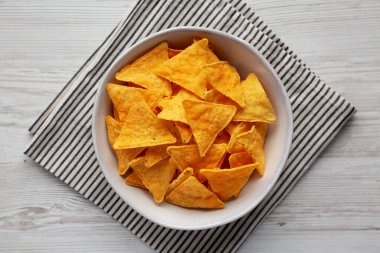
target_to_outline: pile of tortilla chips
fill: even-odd
[[[107,92],[113,104],[113,117],[109,115],[105,119],[110,143],[117,157],[119,174],[125,179],[126,184],[148,190],[153,196],[155,202],[160,203],[164,201],[187,208],[224,208],[224,202],[237,197],[256,169],[261,177],[265,169],[264,146],[268,124],[275,121],[274,111],[257,76],[251,72],[243,81],[234,66],[225,61],[221,61],[212,51],[207,39],[194,40],[193,44],[182,50],[169,48],[166,42],[161,43],[139,58],[116,73],[115,80],[107,85]]]

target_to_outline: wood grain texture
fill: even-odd
[[[289,195],[273,212],[254,235],[249,238],[242,248],[242,252],[378,252],[380,247],[380,84],[380,4],[379,0],[365,1],[354,0],[340,1],[316,0],[259,0],[247,1],[275,32],[324,80],[356,106],[358,112]],[[102,211],[25,157],[22,153],[30,138],[26,130],[34,120],[117,23],[133,6],[134,0],[115,1],[85,0],[81,1],[33,0],[0,0],[0,182],[0,252],[153,252],[146,245]]]

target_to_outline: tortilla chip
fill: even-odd
[[[112,116],[108,115],[107,117],[106,115],[105,121],[107,129],[107,133],[109,142],[111,146],[115,143],[116,140],[119,135],[123,125],[123,123],[116,121]]]
[[[172,96],[173,96],[177,95],[180,90],[182,89],[182,87],[174,83],[171,83],[172,89]]]
[[[216,62],[203,66],[205,70],[208,82],[218,91],[235,102],[242,107],[246,106],[245,105],[245,99],[243,95],[243,89],[240,83],[240,77],[235,67],[234,67],[225,61],[219,61],[221,62]]]
[[[169,97],[164,97],[162,98],[161,98],[157,104],[157,107],[155,108],[160,108],[161,110],[162,111],[164,107],[166,107],[170,101],[172,99]]]
[[[184,50],[176,49],[168,48],[168,57],[171,58],[182,52]]]
[[[120,119],[119,114],[116,108],[115,107],[114,105],[113,108],[113,115],[116,121],[120,121]]]
[[[130,166],[129,165],[130,162],[141,154],[145,149],[146,148],[143,147],[139,148],[135,148],[119,150],[115,150],[116,155],[118,160],[119,160],[119,171],[118,171],[120,175],[125,175],[127,172]],[[120,167],[120,162],[123,165],[121,166]]]
[[[124,182],[129,185],[136,187],[142,188],[143,189],[147,189],[139,177],[136,172],[133,172],[125,178]]]
[[[199,154],[197,145],[170,146],[167,150],[168,153],[180,170],[182,171],[189,167],[193,168],[195,174],[198,178],[198,173],[201,168],[213,169],[218,167],[222,163],[226,153],[227,145],[223,144],[215,144],[211,146],[211,147],[203,158]],[[200,181],[202,182],[205,180],[201,176]]]
[[[247,152],[248,152],[256,163],[258,163],[257,167],[258,173],[262,176],[263,176],[265,168],[264,142],[262,137],[263,129],[261,129],[261,134],[257,127],[254,127],[249,131],[241,134],[236,137],[236,141],[242,144]]]
[[[228,144],[229,140],[230,140],[230,136],[229,135],[226,131],[223,131],[219,133],[214,142],[214,144]]]
[[[243,166],[229,169],[214,170],[210,169],[201,169],[200,174],[207,178],[208,184],[211,190],[223,201],[228,201],[232,197],[239,194],[242,188],[244,187],[255,168],[256,168],[257,164],[251,164]]]
[[[208,47],[208,39],[203,39],[196,42],[182,51],[182,52],[166,61],[155,69],[155,73],[160,76],[178,85],[202,98],[204,98],[206,91],[206,80],[204,71],[202,70],[202,66],[206,64],[212,63],[218,61],[217,57]]]
[[[209,190],[193,176],[190,176],[184,181],[171,191],[171,193],[166,196],[165,200],[173,204],[184,207],[189,208],[223,208],[224,204],[214,193]]]
[[[187,119],[191,128],[194,137],[197,144],[198,144],[200,156],[203,157],[209,148],[210,148],[218,134],[226,127],[233,117],[236,111],[236,107],[200,101],[184,100],[183,104]]]
[[[276,118],[271,104],[258,78],[255,74],[251,73],[241,84],[243,88],[244,92],[244,96],[246,101],[246,106],[243,108],[239,108],[233,120],[234,121],[262,122],[270,123],[274,122]]]
[[[141,101],[132,104],[119,136],[113,146],[116,149],[122,149],[142,147],[146,147],[157,146],[167,144],[171,144],[176,142],[176,138],[172,134],[166,121],[159,119],[154,115],[145,102]]]
[[[188,124],[183,106],[183,101],[187,99],[188,100],[199,100],[196,96],[189,92],[183,89],[181,89],[176,96],[174,96],[169,99],[162,99],[159,104],[162,109],[162,111],[156,116],[159,118],[172,121],[176,121]]]
[[[267,123],[259,122],[255,122],[254,124],[255,128],[257,131],[257,138],[260,144],[260,145],[264,146],[265,141],[267,133],[268,125]]]
[[[164,199],[164,197],[171,181],[176,170],[175,164],[171,162],[169,158],[163,160],[148,169],[144,164],[145,160],[144,156],[131,161],[130,165],[137,174],[145,186],[152,194],[156,203],[161,203]]]
[[[188,178],[194,175],[193,169],[191,168],[187,168],[181,172],[176,179],[171,182],[166,193],[166,195],[170,194],[171,191],[174,190],[174,189]]]
[[[169,145],[162,145],[160,146],[149,147],[146,149],[145,156],[145,166],[147,167],[151,167],[162,160],[168,157],[169,156],[166,150],[168,146]]]
[[[129,162],[138,156],[144,149],[145,148],[131,148],[133,149],[114,150],[116,157],[118,161],[118,171],[120,175],[123,175],[128,171],[129,167]],[[113,118],[111,116],[107,116],[105,120],[107,129],[108,137],[109,142],[111,146],[114,144],[120,133],[123,125],[123,123],[118,122]]]
[[[205,97],[205,101],[213,103],[223,104],[228,105],[237,106],[237,103],[236,103],[221,93],[215,89],[211,89],[207,91]]]
[[[160,92],[166,96],[171,96],[171,87],[170,82],[158,76],[153,73],[153,69],[164,62],[169,59],[168,56],[168,46],[167,42],[162,42],[150,51],[141,57],[136,60],[131,64],[127,65],[121,70],[116,74],[116,79],[123,81],[132,82],[145,88],[151,90]]]
[[[158,92],[144,89],[136,88],[110,83],[108,83],[106,88],[114,106],[117,110],[119,114],[120,122],[124,122],[126,118],[132,103],[143,101],[147,103],[152,110],[154,109],[159,101],[163,95]]]
[[[218,168],[228,168],[230,167],[229,162],[229,158],[230,154],[228,153],[227,152],[223,160],[221,160],[217,167]]]
[[[186,124],[179,122],[174,122],[174,124],[176,127],[180,136],[181,141],[185,144],[190,142],[192,136],[192,132],[190,127]]]
[[[235,153],[231,154],[229,157],[229,164],[231,168],[243,166],[245,165],[254,163],[254,162],[250,154],[249,153],[244,151],[245,152]]]
[[[232,134],[235,129],[241,122],[237,122],[231,121],[227,126],[225,129],[231,136]]]
[[[230,142],[229,140],[227,151],[232,154],[233,153],[235,153],[244,152],[245,150],[244,146],[241,144],[236,142],[236,139],[239,134],[249,131],[252,128],[253,124],[248,122],[240,122],[234,129],[231,135]]]

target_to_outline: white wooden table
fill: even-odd
[[[266,22],[304,59],[306,63],[335,89],[357,106],[358,112],[291,193],[277,208],[242,248],[242,252],[380,252],[380,60],[380,0],[351,0],[341,1],[318,0],[259,0],[248,2]],[[28,127],[117,23],[120,18],[131,9],[134,0],[85,0],[53,1],[43,0],[0,0],[0,7],[0,239],[0,252],[126,252],[151,252],[152,250],[106,214],[28,159],[22,153],[30,138],[27,131]]]

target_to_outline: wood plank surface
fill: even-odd
[[[324,80],[356,106],[359,111],[321,156],[292,192],[273,212],[254,235],[247,240],[239,252],[379,252],[380,246],[380,54],[380,0],[348,0],[344,1],[312,0],[258,0],[248,2],[271,28]],[[101,210],[90,203],[23,155],[23,150],[30,139],[27,129],[75,72],[118,22],[133,6],[135,0],[80,0],[59,1],[55,0],[0,0],[0,236],[0,252],[152,252],[152,250]]]

